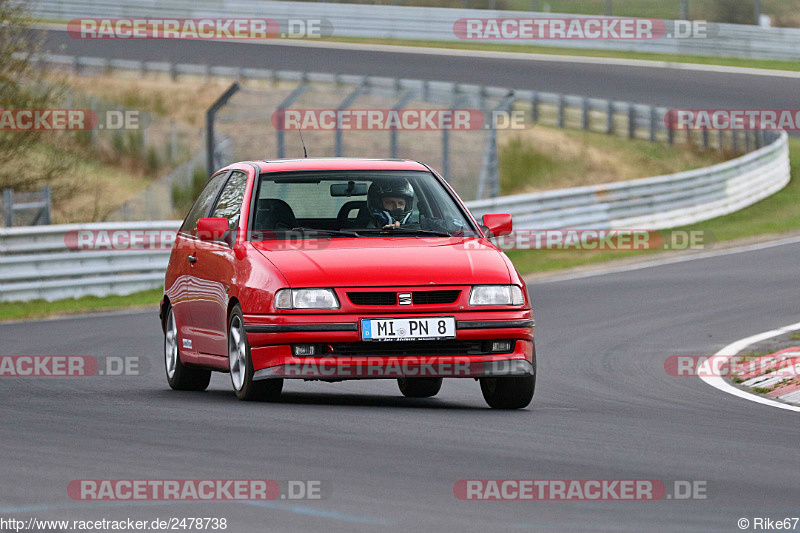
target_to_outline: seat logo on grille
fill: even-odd
[[[411,305],[412,303],[412,295],[409,293],[402,293],[398,294],[398,300],[400,305]]]

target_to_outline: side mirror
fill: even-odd
[[[508,235],[512,232],[512,217],[508,214],[487,214],[482,217],[483,224],[486,228],[490,237],[496,237]]]
[[[226,233],[229,229],[228,219],[224,218],[200,218],[197,223],[197,237],[203,241],[219,241],[224,239]]]

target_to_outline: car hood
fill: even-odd
[[[503,256],[496,248],[479,239],[471,238],[436,239],[426,238],[363,238],[358,240],[344,239],[318,240],[319,246],[316,250],[308,240],[302,248],[288,249],[274,246],[276,241],[255,242],[251,243],[265,258],[278,268],[292,287],[357,286],[385,286],[503,284],[510,283],[511,277]]]

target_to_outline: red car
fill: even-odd
[[[536,371],[532,310],[524,282],[508,258],[488,238],[511,233],[511,215],[485,215],[480,226],[444,179],[429,167],[414,161],[331,158],[243,162],[228,166],[211,176],[180,228],[170,257],[160,314],[165,337],[166,376],[172,389],[205,390],[212,371],[229,372],[235,393],[241,399],[278,399],[285,379],[337,381],[348,379],[397,379],[401,393],[408,397],[431,397],[439,392],[443,377],[478,379],[485,400],[492,408],[526,408],[534,394]]]

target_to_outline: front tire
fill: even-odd
[[[442,383],[442,378],[399,378],[397,381],[401,392],[405,397],[414,398],[422,398],[433,397],[440,391]]]
[[[187,366],[183,365],[180,359],[180,353],[178,339],[178,331],[171,305],[167,311],[167,315],[165,323],[165,338],[164,342],[165,362],[165,367],[168,383],[173,390],[203,391],[208,387],[211,377],[211,371],[203,368]]]
[[[512,377],[480,378],[480,386],[484,399],[491,408],[498,409],[518,409],[528,407],[534,395],[537,371],[535,346],[534,345],[532,356],[533,375]]]
[[[490,407],[496,409],[520,409],[528,406],[533,398],[535,387],[535,375],[529,376],[489,378],[480,378],[480,386],[485,400]]]
[[[229,366],[231,381],[237,398],[246,401],[260,400],[265,401],[276,401],[282,392],[283,379],[272,379],[253,381],[254,372],[252,362],[250,349],[245,331],[241,307],[237,304],[232,311],[229,320],[228,335]]]

